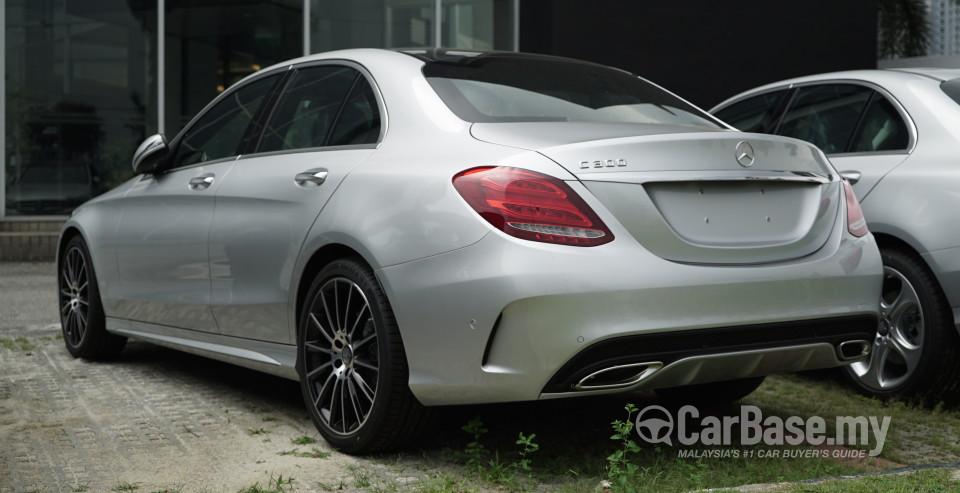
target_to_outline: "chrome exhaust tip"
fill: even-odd
[[[863,358],[869,354],[871,347],[870,342],[863,340],[852,340],[839,343],[836,348],[838,357],[841,361],[848,361]]]
[[[663,367],[663,362],[655,361],[612,366],[594,372],[581,379],[578,383],[573,386],[575,390],[601,390],[627,388],[635,385],[651,376]]]

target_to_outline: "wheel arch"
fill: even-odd
[[[83,236],[79,228],[73,225],[67,225],[62,231],[59,237],[56,252],[56,256],[55,260],[58,273],[60,266],[60,261],[67,245],[75,236]]]
[[[294,334],[299,333],[301,311],[311,285],[315,276],[327,265],[337,260],[353,257],[358,258],[369,266],[372,265],[358,251],[342,243],[331,243],[323,246],[313,252],[305,263],[296,284],[294,312],[293,316],[294,324]]]
[[[940,278],[935,269],[931,266],[927,260],[911,243],[891,234],[874,232],[874,236],[879,248],[895,249],[900,251],[913,257],[932,274],[932,278],[936,284],[941,296],[946,297],[947,295]],[[957,330],[960,331],[960,325]]]

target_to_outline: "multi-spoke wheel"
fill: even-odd
[[[393,447],[408,439],[420,429],[425,421],[425,411],[410,392],[407,383],[408,372],[401,339],[389,304],[369,268],[355,259],[332,262],[318,274],[307,296],[300,318],[297,365],[305,402],[321,434],[333,445],[347,452],[369,452]]]
[[[99,294],[96,276],[87,248],[81,237],[77,236],[68,241],[58,262],[58,271],[59,303],[62,332],[66,347],[73,356],[95,359],[104,359],[116,356],[123,348],[126,342],[126,338],[113,335],[106,332],[104,314]]]
[[[862,392],[883,397],[890,396],[916,397],[929,402],[956,402],[960,397],[956,395],[957,378],[960,374],[960,366],[955,357],[960,341],[947,303],[933,275],[921,261],[914,256],[894,249],[881,249],[884,266],[884,275],[880,302],[881,318],[870,356],[865,360],[851,364],[845,371],[849,378]]]

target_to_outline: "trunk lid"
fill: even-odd
[[[474,124],[471,132],[479,140],[537,151],[575,175],[643,247],[661,257],[675,262],[721,264],[748,264],[784,261],[809,255],[821,248],[829,238],[840,210],[841,187],[838,175],[817,148],[805,142],[774,136],[661,125],[560,123]]]

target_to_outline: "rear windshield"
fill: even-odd
[[[652,123],[702,126],[714,128],[721,127],[709,115],[641,78],[623,71],[589,63],[549,57],[520,56],[505,54],[484,54],[474,57],[463,57],[454,61],[430,61],[422,68],[425,77],[450,109],[461,119],[471,122],[565,122]]]
[[[957,103],[960,104],[960,78],[955,79],[944,81],[941,85],[941,89],[952,99]]]

